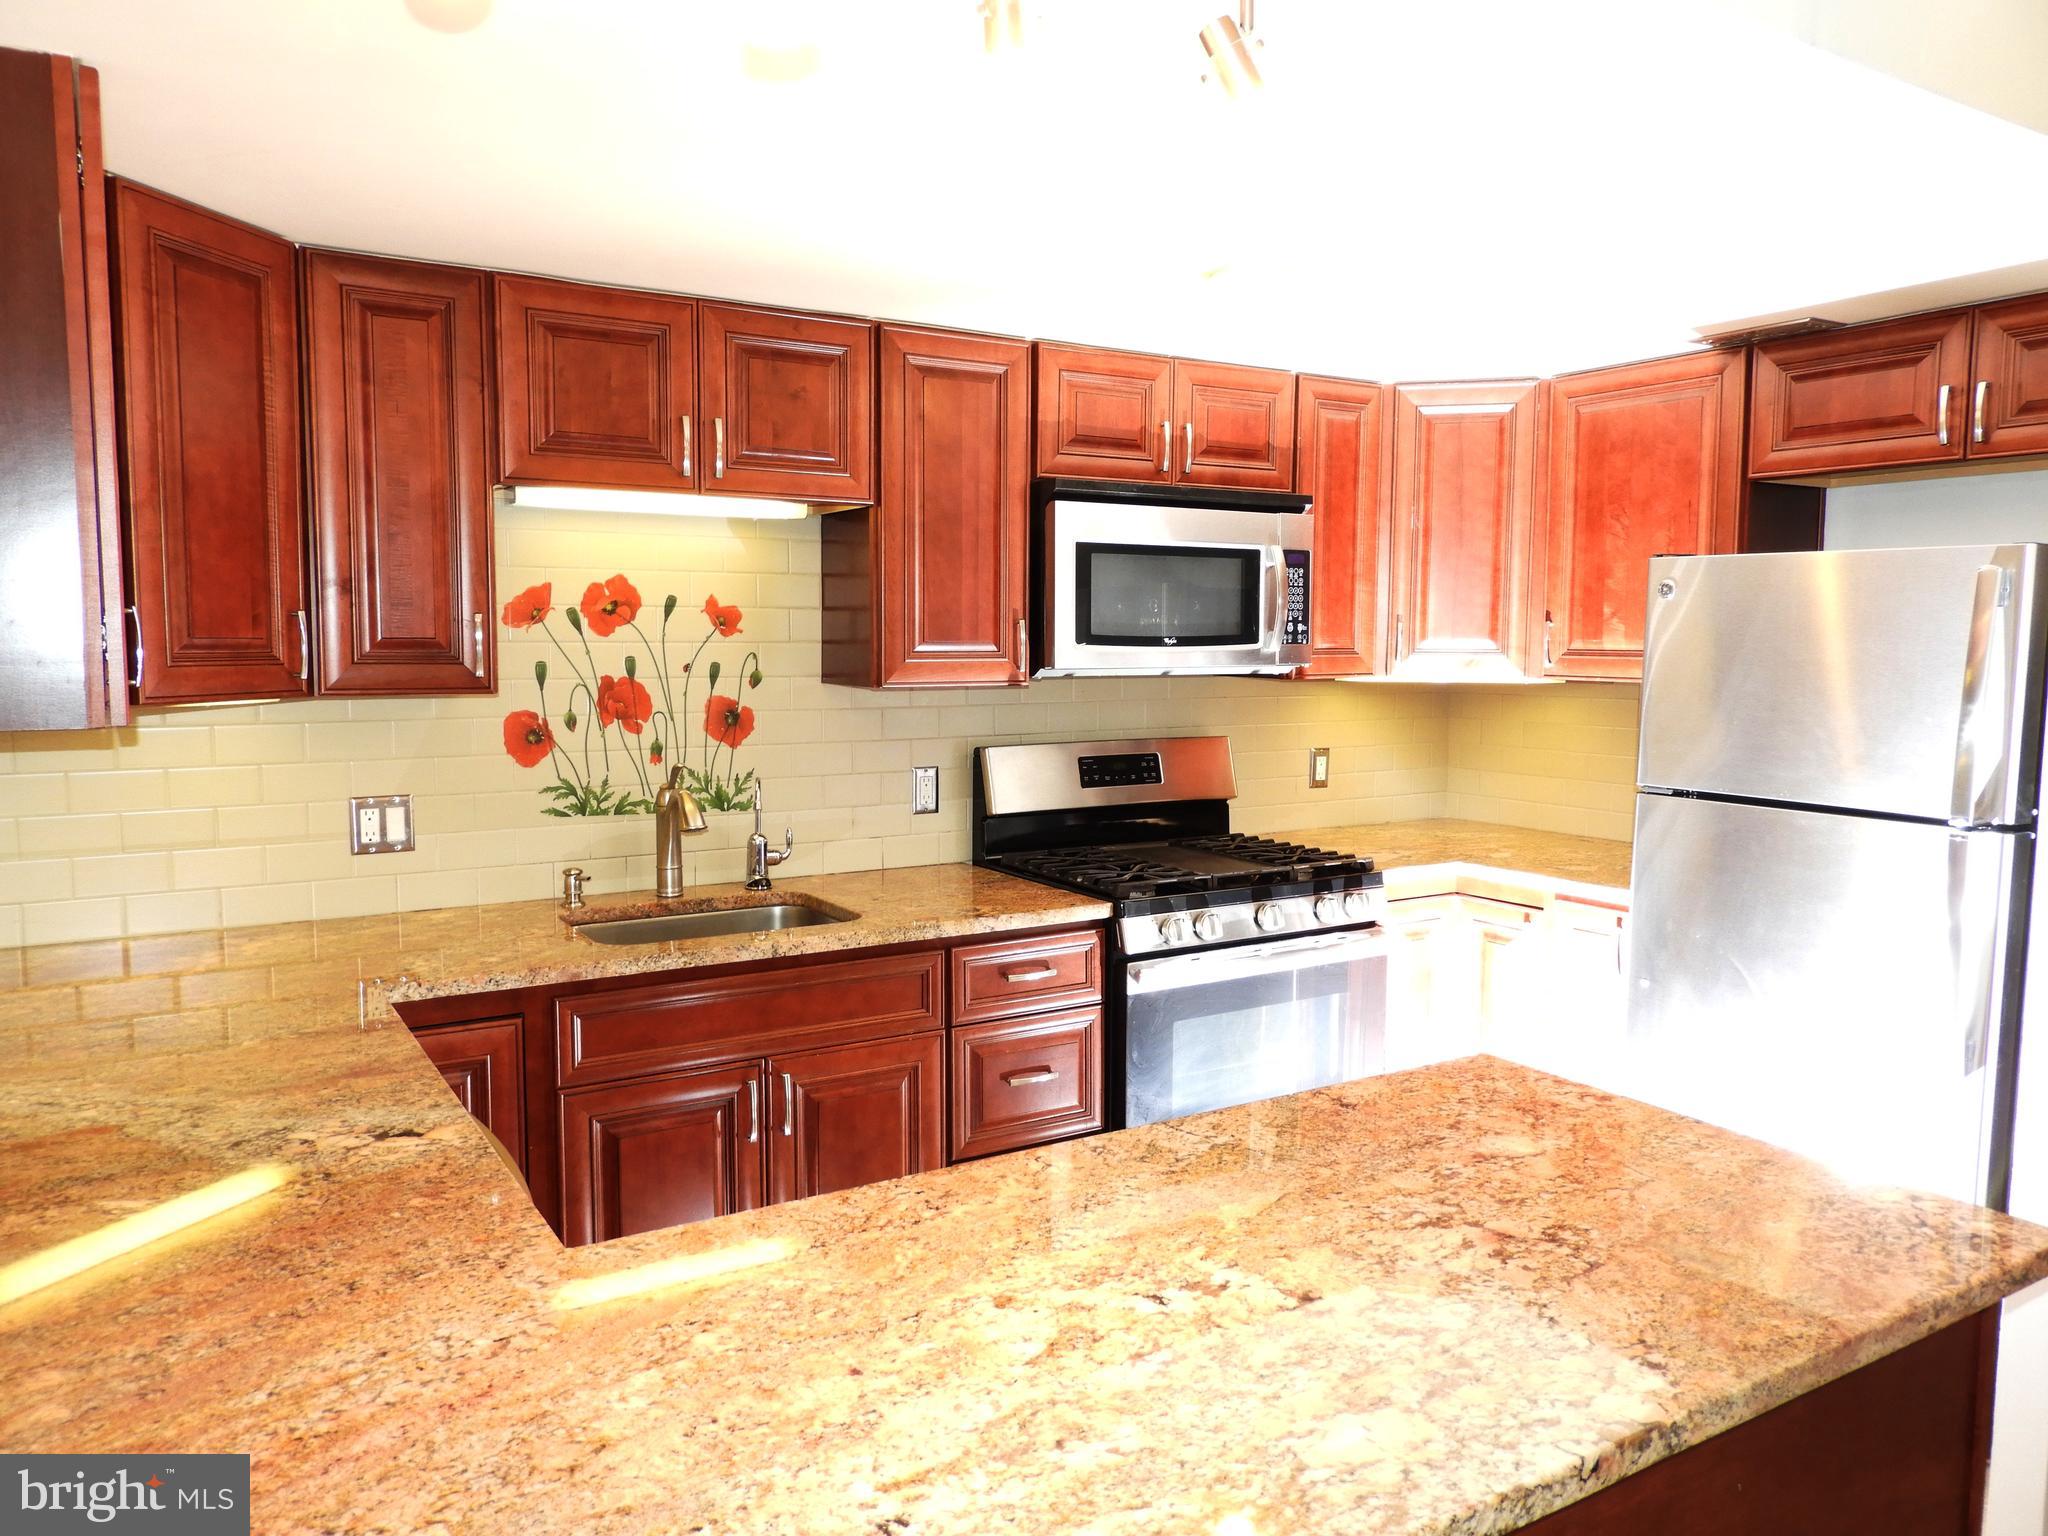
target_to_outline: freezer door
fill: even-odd
[[[2040,589],[2044,545],[2021,545],[1652,559],[1638,778],[1643,785],[1983,825],[2030,825],[2037,803],[2043,638]]]
[[[2009,1167],[2010,1102],[2033,854],[2033,836],[1648,794],[1638,796],[1626,1038],[1602,1085],[1822,1160],[1852,1181],[1902,1185],[2002,1206]]]

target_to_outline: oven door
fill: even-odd
[[[1291,1093],[1384,1072],[1390,940],[1377,927],[1131,963],[1126,969],[1124,1004],[1124,1121],[1136,1125]]]
[[[1309,518],[1306,514],[1058,500],[1050,504],[1047,524],[1048,632],[1043,643],[1043,669],[1052,675],[1286,672],[1306,662]]]

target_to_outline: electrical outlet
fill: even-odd
[[[918,766],[913,768],[913,784],[912,807],[913,814],[924,814],[935,813],[939,808],[938,768],[934,766]]]
[[[350,801],[350,848],[352,854],[385,853],[407,851],[414,849],[414,826],[409,795],[352,797]]]
[[[1309,787],[1315,789],[1328,788],[1330,781],[1329,749],[1325,747],[1312,747],[1310,756]]]

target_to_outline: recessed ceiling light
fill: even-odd
[[[495,0],[404,0],[406,11],[421,25],[441,33],[456,34],[474,30],[487,18]]]

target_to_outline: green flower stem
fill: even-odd
[[[664,634],[663,645],[658,648],[640,628],[636,620],[629,625],[649,651],[657,678],[661,686],[663,704],[673,717],[674,708],[666,669],[665,642],[666,621],[664,621]]]
[[[537,686],[540,698],[540,715],[543,728],[549,738],[551,759],[559,757],[568,768],[569,772],[561,775],[565,779],[571,778],[575,771],[573,761],[562,748],[552,728],[552,722],[546,705],[545,684],[540,682]]]

